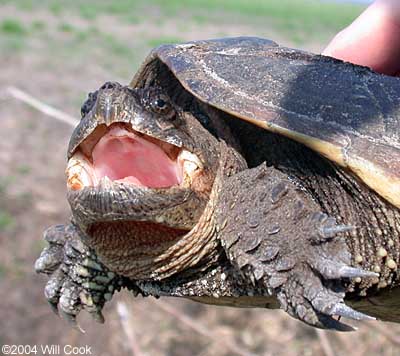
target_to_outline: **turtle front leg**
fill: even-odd
[[[83,243],[79,235],[79,231],[73,224],[52,226],[45,231],[44,238],[50,246],[45,247],[35,264],[36,271],[50,276],[49,280],[46,285],[44,293],[53,310],[62,316],[73,326],[77,326],[76,317],[82,309],[90,313],[97,322],[105,322],[101,311],[106,301],[111,299],[114,291],[120,290],[124,282],[122,278],[109,270],[99,261],[95,253]]]
[[[351,278],[367,278],[376,277],[375,273],[350,266],[351,254],[345,242],[344,232],[352,230],[351,226],[337,225],[335,219],[324,214],[318,204],[302,187],[275,168],[263,165],[256,168],[246,170],[226,179],[220,194],[218,205],[217,230],[228,257],[231,261],[254,285],[263,286],[269,294],[276,296],[282,308],[292,316],[312,326],[349,332],[353,328],[336,320],[334,316],[345,317],[358,320],[374,319],[348,307],[344,302],[346,286]]]

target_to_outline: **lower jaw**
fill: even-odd
[[[158,266],[159,268],[159,262],[167,264],[169,261],[161,261],[163,256],[168,249],[177,244],[178,240],[188,232],[187,230],[178,229],[151,222],[131,221],[121,221],[117,222],[101,222],[90,225],[87,230],[87,234],[89,237],[89,244],[96,252],[104,264],[113,271],[121,275],[134,279],[146,279],[151,278],[153,270]]]
[[[114,182],[110,182],[110,186],[105,186],[87,187],[81,190],[68,190],[67,198],[70,205],[74,222],[86,233],[89,226],[94,226],[103,222],[110,224],[115,223],[121,227],[125,224],[134,221],[138,223],[138,229],[140,224],[149,221],[180,230],[188,231],[197,223],[207,202],[207,196],[202,196],[191,190],[179,187],[174,187],[167,190],[157,190],[140,188],[125,184]],[[140,233],[133,233],[136,235],[140,237]],[[136,227],[133,231],[137,231]]]

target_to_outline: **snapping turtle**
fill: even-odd
[[[243,307],[279,307],[311,326],[347,331],[353,329],[335,318],[374,319],[361,311],[385,320],[400,321],[399,304],[400,214],[400,79],[377,74],[366,68],[331,58],[282,47],[266,39],[239,37],[160,46],[151,52],[128,87],[110,81],[90,95],[82,107],[82,118],[72,135],[68,150],[67,184],[72,216],[70,224],[50,227],[44,234],[49,244],[36,263],[36,271],[51,275],[44,294],[51,305],[73,323],[81,309],[88,310],[98,321],[103,321],[101,310],[114,291],[126,286],[135,294],[184,297],[205,303]]]

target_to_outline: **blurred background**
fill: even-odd
[[[243,310],[206,306],[183,300],[131,298],[127,293],[119,293],[105,308],[106,323],[98,326],[84,314],[80,319],[84,334],[74,330],[52,313],[43,296],[45,277],[34,274],[33,265],[44,245],[40,234],[49,225],[68,221],[69,213],[65,195],[64,169],[66,161],[65,154],[72,127],[42,113],[8,95],[7,88],[13,86],[74,117],[79,117],[80,107],[88,92],[96,89],[105,81],[114,80],[127,84],[149,51],[158,44],[226,36],[253,35],[270,38],[281,44],[319,53],[336,33],[361,13],[369,1],[255,0],[178,0],[160,1],[121,0],[115,1],[97,0],[0,0],[0,344],[61,345],[92,346],[92,355],[219,355],[400,355],[400,326],[388,323],[367,323],[358,325],[359,331],[349,335],[315,330],[295,321],[280,311],[262,310]]]

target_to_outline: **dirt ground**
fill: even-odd
[[[206,306],[183,300],[133,298],[127,293],[120,293],[105,307],[106,324],[96,324],[85,315],[79,319],[85,333],[74,330],[52,313],[43,296],[45,278],[34,273],[33,264],[44,245],[41,239],[42,232],[47,226],[68,221],[69,212],[65,196],[64,170],[66,161],[65,152],[72,128],[8,96],[4,90],[9,86],[14,86],[71,115],[78,116],[80,105],[87,92],[98,87],[107,80],[129,81],[138,65],[153,45],[166,39],[176,38],[186,40],[244,34],[255,34],[276,39],[288,45],[294,44],[266,26],[261,32],[246,22],[238,25],[195,24],[183,30],[183,21],[159,18],[156,9],[149,9],[149,21],[135,24],[122,24],[113,17],[102,16],[89,20],[69,14],[57,15],[46,10],[23,10],[0,4],[0,94],[0,345],[61,345],[61,352],[65,346],[91,346],[93,355],[297,355],[398,355],[400,348],[400,326],[388,323],[366,323],[357,325],[360,330],[350,335],[314,330],[290,318],[280,311],[262,310],[243,310]],[[321,43],[307,43],[302,47],[317,51],[321,49]]]

